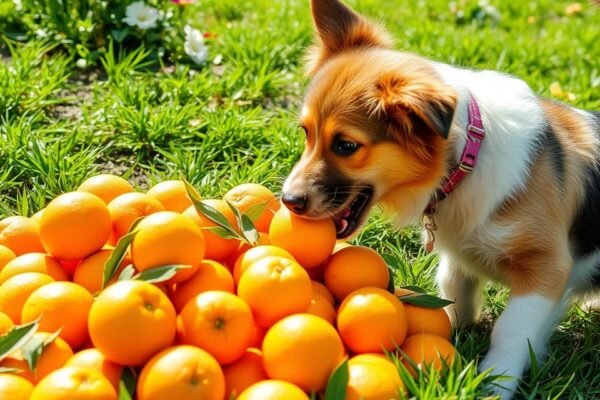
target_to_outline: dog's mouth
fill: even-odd
[[[362,224],[371,204],[374,191],[373,187],[368,187],[359,192],[349,201],[348,205],[343,208],[339,212],[334,215],[333,219],[335,223],[337,232],[337,239],[343,239],[353,234]]]

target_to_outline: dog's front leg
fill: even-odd
[[[446,310],[453,325],[464,326],[475,322],[479,315],[482,301],[482,289],[483,283],[481,279],[477,277],[467,275],[461,267],[456,263],[450,260],[448,256],[442,255],[436,278],[440,291],[441,297],[455,302],[447,307]]]
[[[537,293],[512,295],[505,310],[496,323],[492,333],[490,350],[479,366],[480,372],[492,368],[492,375],[505,375],[509,379],[498,382],[500,386],[491,388],[504,400],[512,398],[518,385],[518,381],[530,364],[529,345],[533,349],[537,356],[541,357],[545,351],[549,335],[567,306],[567,301],[555,299],[550,296]]]

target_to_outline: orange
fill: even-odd
[[[59,369],[46,376],[33,390],[29,400],[116,400],[117,396],[116,392],[106,378],[96,371],[83,367],[72,366]]]
[[[269,230],[269,227],[274,214],[280,208],[280,203],[273,193],[269,189],[262,185],[254,183],[246,183],[237,186],[228,191],[223,198],[231,203],[242,212],[245,213],[251,208],[256,205],[266,203],[264,210],[254,222],[256,230],[265,232]]]
[[[40,220],[41,222],[41,217],[43,213],[44,209],[42,209],[38,211],[29,218],[33,221],[34,221],[39,224]]]
[[[242,241],[240,241],[237,248],[228,258],[228,259],[223,261],[225,265],[232,269],[234,266],[237,259],[247,251],[254,247]],[[270,241],[268,233],[262,232],[258,232],[259,238],[257,243],[255,247],[259,246],[270,245]]]
[[[10,374],[2,373],[4,374],[0,374],[0,398],[4,400],[28,400],[33,389],[33,384],[27,380],[19,376]]]
[[[5,334],[9,332],[14,326],[14,323],[12,319],[6,314],[2,312],[0,312],[0,337]]]
[[[10,261],[16,258],[16,254],[9,248],[3,245],[0,245],[0,270]]]
[[[111,233],[112,222],[107,207],[99,197],[90,193],[82,192],[70,192],[58,196],[47,205],[42,215],[39,228],[41,239],[44,247],[48,253],[61,260],[79,260],[101,249],[107,241]]]
[[[181,213],[193,204],[188,195],[183,181],[177,180],[167,180],[157,184],[147,191],[147,194],[157,199],[167,211],[172,211]]]
[[[314,281],[311,281],[313,293],[317,293],[326,298],[329,303],[333,306],[335,305],[335,300],[333,296],[327,287],[323,284],[317,281],[312,280]]]
[[[237,400],[309,400],[309,397],[299,388],[291,383],[279,380],[266,380],[253,384],[241,393]]]
[[[307,269],[307,271],[311,279],[311,280],[316,281],[323,282],[324,280],[324,264],[321,264],[316,267],[311,268]]]
[[[406,393],[406,390],[402,381],[394,364],[383,357],[379,357],[369,354],[355,356],[348,361],[349,375],[349,379],[346,394],[346,400],[384,400],[401,399],[400,391]]]
[[[245,390],[248,387],[255,383],[268,379],[263,366],[263,360],[262,353],[259,349],[253,348],[248,348],[242,357],[233,363],[226,366],[223,369],[226,387],[226,398],[235,397]]]
[[[413,305],[403,301],[407,322],[407,336],[410,336],[421,333],[430,333],[444,338],[450,340],[452,333],[452,328],[450,320],[443,308],[434,309]],[[402,288],[396,288],[394,294],[397,297],[402,301],[401,297],[414,294],[414,291]]]
[[[234,253],[239,245],[239,241],[235,239],[225,239],[205,228],[218,226],[213,222],[196,211],[195,206],[191,206],[185,210],[184,215],[188,217],[198,225],[202,229],[206,244],[206,252],[205,257],[209,259],[220,261],[224,261]],[[226,202],[222,200],[213,199],[203,200],[203,203],[211,206],[225,216],[228,221],[233,227],[237,226],[236,218]]]
[[[306,312],[308,313],[322,318],[328,322],[333,325],[335,324],[336,314],[335,310],[327,298],[322,295],[318,293],[313,291],[309,307]]]
[[[161,211],[165,211],[165,209],[159,201],[154,197],[147,194],[134,192],[123,194],[113,199],[108,205],[108,209],[110,213],[112,221],[112,232],[111,243],[116,244],[121,237],[127,234],[133,223],[139,218]]]
[[[261,245],[249,249],[246,251],[236,260],[233,271],[233,275],[236,283],[239,283],[242,274],[248,267],[250,265],[256,261],[267,256],[278,256],[294,260],[293,256],[290,253],[283,249],[272,245]]]
[[[232,275],[223,265],[215,261],[208,260],[204,260],[200,265],[196,273],[189,279],[181,283],[176,285],[172,291],[170,298],[177,311],[181,311],[189,300],[201,293],[212,290],[219,290],[231,293],[235,293],[235,287]]]
[[[55,281],[48,275],[37,272],[26,272],[14,276],[6,280],[0,287],[0,311],[6,314],[17,324],[21,324],[21,314],[23,306],[28,297],[37,289],[45,285]]]
[[[6,246],[17,256],[28,253],[35,252],[45,252],[44,248],[40,239],[40,232],[38,223],[26,217],[20,216],[11,216],[0,221],[0,245]]]
[[[175,336],[176,320],[175,310],[165,294],[160,289],[148,282],[133,281],[120,281],[106,288],[99,294],[91,308],[88,321],[90,337],[93,344],[108,360],[125,365],[141,365],[155,353],[167,347],[172,343]]]
[[[404,307],[407,321],[407,336],[410,336],[421,333],[427,333],[439,336],[449,340],[452,335],[452,329],[450,320],[443,308],[434,309],[430,308],[420,307],[413,305],[404,303]]]
[[[202,231],[188,218],[180,214],[169,211],[161,211],[145,217],[138,225],[138,232],[132,242],[131,249],[133,264],[139,271],[167,265],[183,265],[188,267],[177,272],[174,277],[170,279],[168,283],[176,283],[184,281],[194,275],[204,258],[205,252],[205,242]]]
[[[400,348],[404,356],[409,358],[413,362],[420,368],[424,366],[431,366],[439,371],[443,369],[445,365],[451,365],[455,357],[456,351],[453,345],[447,340],[438,336],[430,334],[417,334],[407,338]],[[403,362],[412,375],[416,376],[417,374],[409,361],[404,357]]]
[[[334,327],[321,318],[308,314],[297,314],[285,318],[273,325],[266,334],[263,344],[263,363],[268,376],[273,379],[280,379],[295,384],[306,392],[319,391],[325,388],[330,375],[343,359],[345,354],[343,343]]]
[[[49,255],[41,253],[29,253],[17,257],[6,264],[0,272],[0,285],[13,276],[28,272],[36,272],[45,274],[56,280],[67,281],[68,277],[63,267],[56,259]]]
[[[301,265],[306,268],[313,268],[324,262],[332,253],[336,240],[336,230],[334,222],[330,219],[314,220],[305,219],[294,214],[285,207],[281,207],[274,216],[269,231],[269,237],[273,245],[281,247],[290,252]]]
[[[312,289],[310,278],[304,269],[296,262],[287,258],[272,256],[268,256],[257,261],[249,266],[242,276],[238,286],[238,296],[250,306],[257,324],[264,327],[268,327],[285,316],[306,311],[310,304]]]
[[[392,294],[380,288],[368,287],[353,292],[345,298],[338,309],[337,326],[340,334],[346,346],[356,353],[381,353],[385,350],[391,351],[402,344],[406,336],[407,326],[405,313],[403,304]]]
[[[265,336],[268,330],[268,328],[262,327],[255,324],[255,326],[253,336],[251,341],[249,347],[262,348],[262,344]]]
[[[103,249],[85,258],[76,268],[73,275],[73,281],[86,289],[93,294],[99,292],[102,288],[104,268],[105,264],[112,254],[112,250],[107,249]],[[126,257],[121,264],[112,280],[114,282],[122,270],[126,265],[130,264],[130,260]]]
[[[254,323],[251,310],[243,300],[231,293],[220,291],[209,291],[200,294],[186,304],[178,317],[178,329],[179,337],[182,343],[196,346],[207,351],[221,364],[230,363],[240,358],[249,346],[254,333]]]
[[[203,350],[192,346],[181,345],[169,348],[155,355],[143,368],[137,384],[137,400],[195,399],[218,400],[225,398],[225,383],[223,373],[218,363],[210,354]]]
[[[105,359],[104,355],[98,350],[94,348],[90,348],[81,351],[73,355],[65,364],[65,366],[78,366],[92,369],[102,374],[111,384],[117,392],[119,389],[119,384],[121,376],[124,367]]]
[[[89,178],[82,183],[76,191],[85,192],[94,194],[101,198],[105,204],[109,204],[116,197],[123,194],[133,192],[134,190],[131,184],[126,180],[120,177],[110,174],[101,174]]]
[[[15,368],[22,370],[18,374],[22,377],[33,383],[38,382],[52,372],[62,367],[73,354],[73,352],[68,344],[58,336],[57,338],[44,348],[36,364],[35,373],[30,369],[20,350],[6,358],[0,363],[0,367]],[[36,332],[31,339],[43,341],[52,334],[45,332]]]
[[[369,248],[361,246],[351,246],[342,249],[332,255],[325,267],[324,279],[327,287],[338,300],[342,301],[347,295],[355,290],[365,287],[378,287],[384,289],[388,287],[390,277],[387,265],[384,259],[375,251]]]
[[[25,323],[33,321],[39,318],[39,327],[40,331],[54,332],[60,329],[60,337],[66,341],[73,348],[77,348],[88,339],[87,322],[89,312],[94,300],[91,294],[84,288],[72,282],[51,282],[36,289],[25,302],[22,310],[21,321]]]

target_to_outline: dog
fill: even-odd
[[[441,296],[456,302],[446,309],[453,323],[460,326],[476,322],[481,307],[483,286],[492,279],[510,288],[510,300],[491,333],[491,347],[479,367],[511,378],[494,390],[504,399],[511,398],[530,362],[529,346],[542,359],[551,334],[574,298],[593,295],[600,283],[600,115],[539,97],[521,79],[498,72],[462,69],[395,50],[387,33],[337,0],[311,0],[311,9],[317,40],[307,55],[307,75],[310,79],[299,118],[306,137],[304,152],[286,179],[282,191],[282,201],[292,212],[311,219],[334,218],[339,239],[352,237],[360,229],[374,205],[378,203],[398,226],[425,220],[424,229],[427,245],[440,253],[437,281]]]

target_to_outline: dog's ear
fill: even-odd
[[[311,0],[311,7],[314,26],[317,36],[318,44],[309,50],[307,61],[307,75],[311,75],[330,57],[345,50],[361,47],[372,47],[391,48],[391,40],[388,34],[378,26],[367,21],[338,0]]]
[[[447,139],[448,137],[457,101],[457,95],[451,88],[427,80],[427,75],[418,74],[424,78],[411,77],[397,74],[381,77],[377,83],[374,92],[374,109],[386,118],[390,135],[398,139],[409,140],[426,141],[429,135],[433,135]]]

